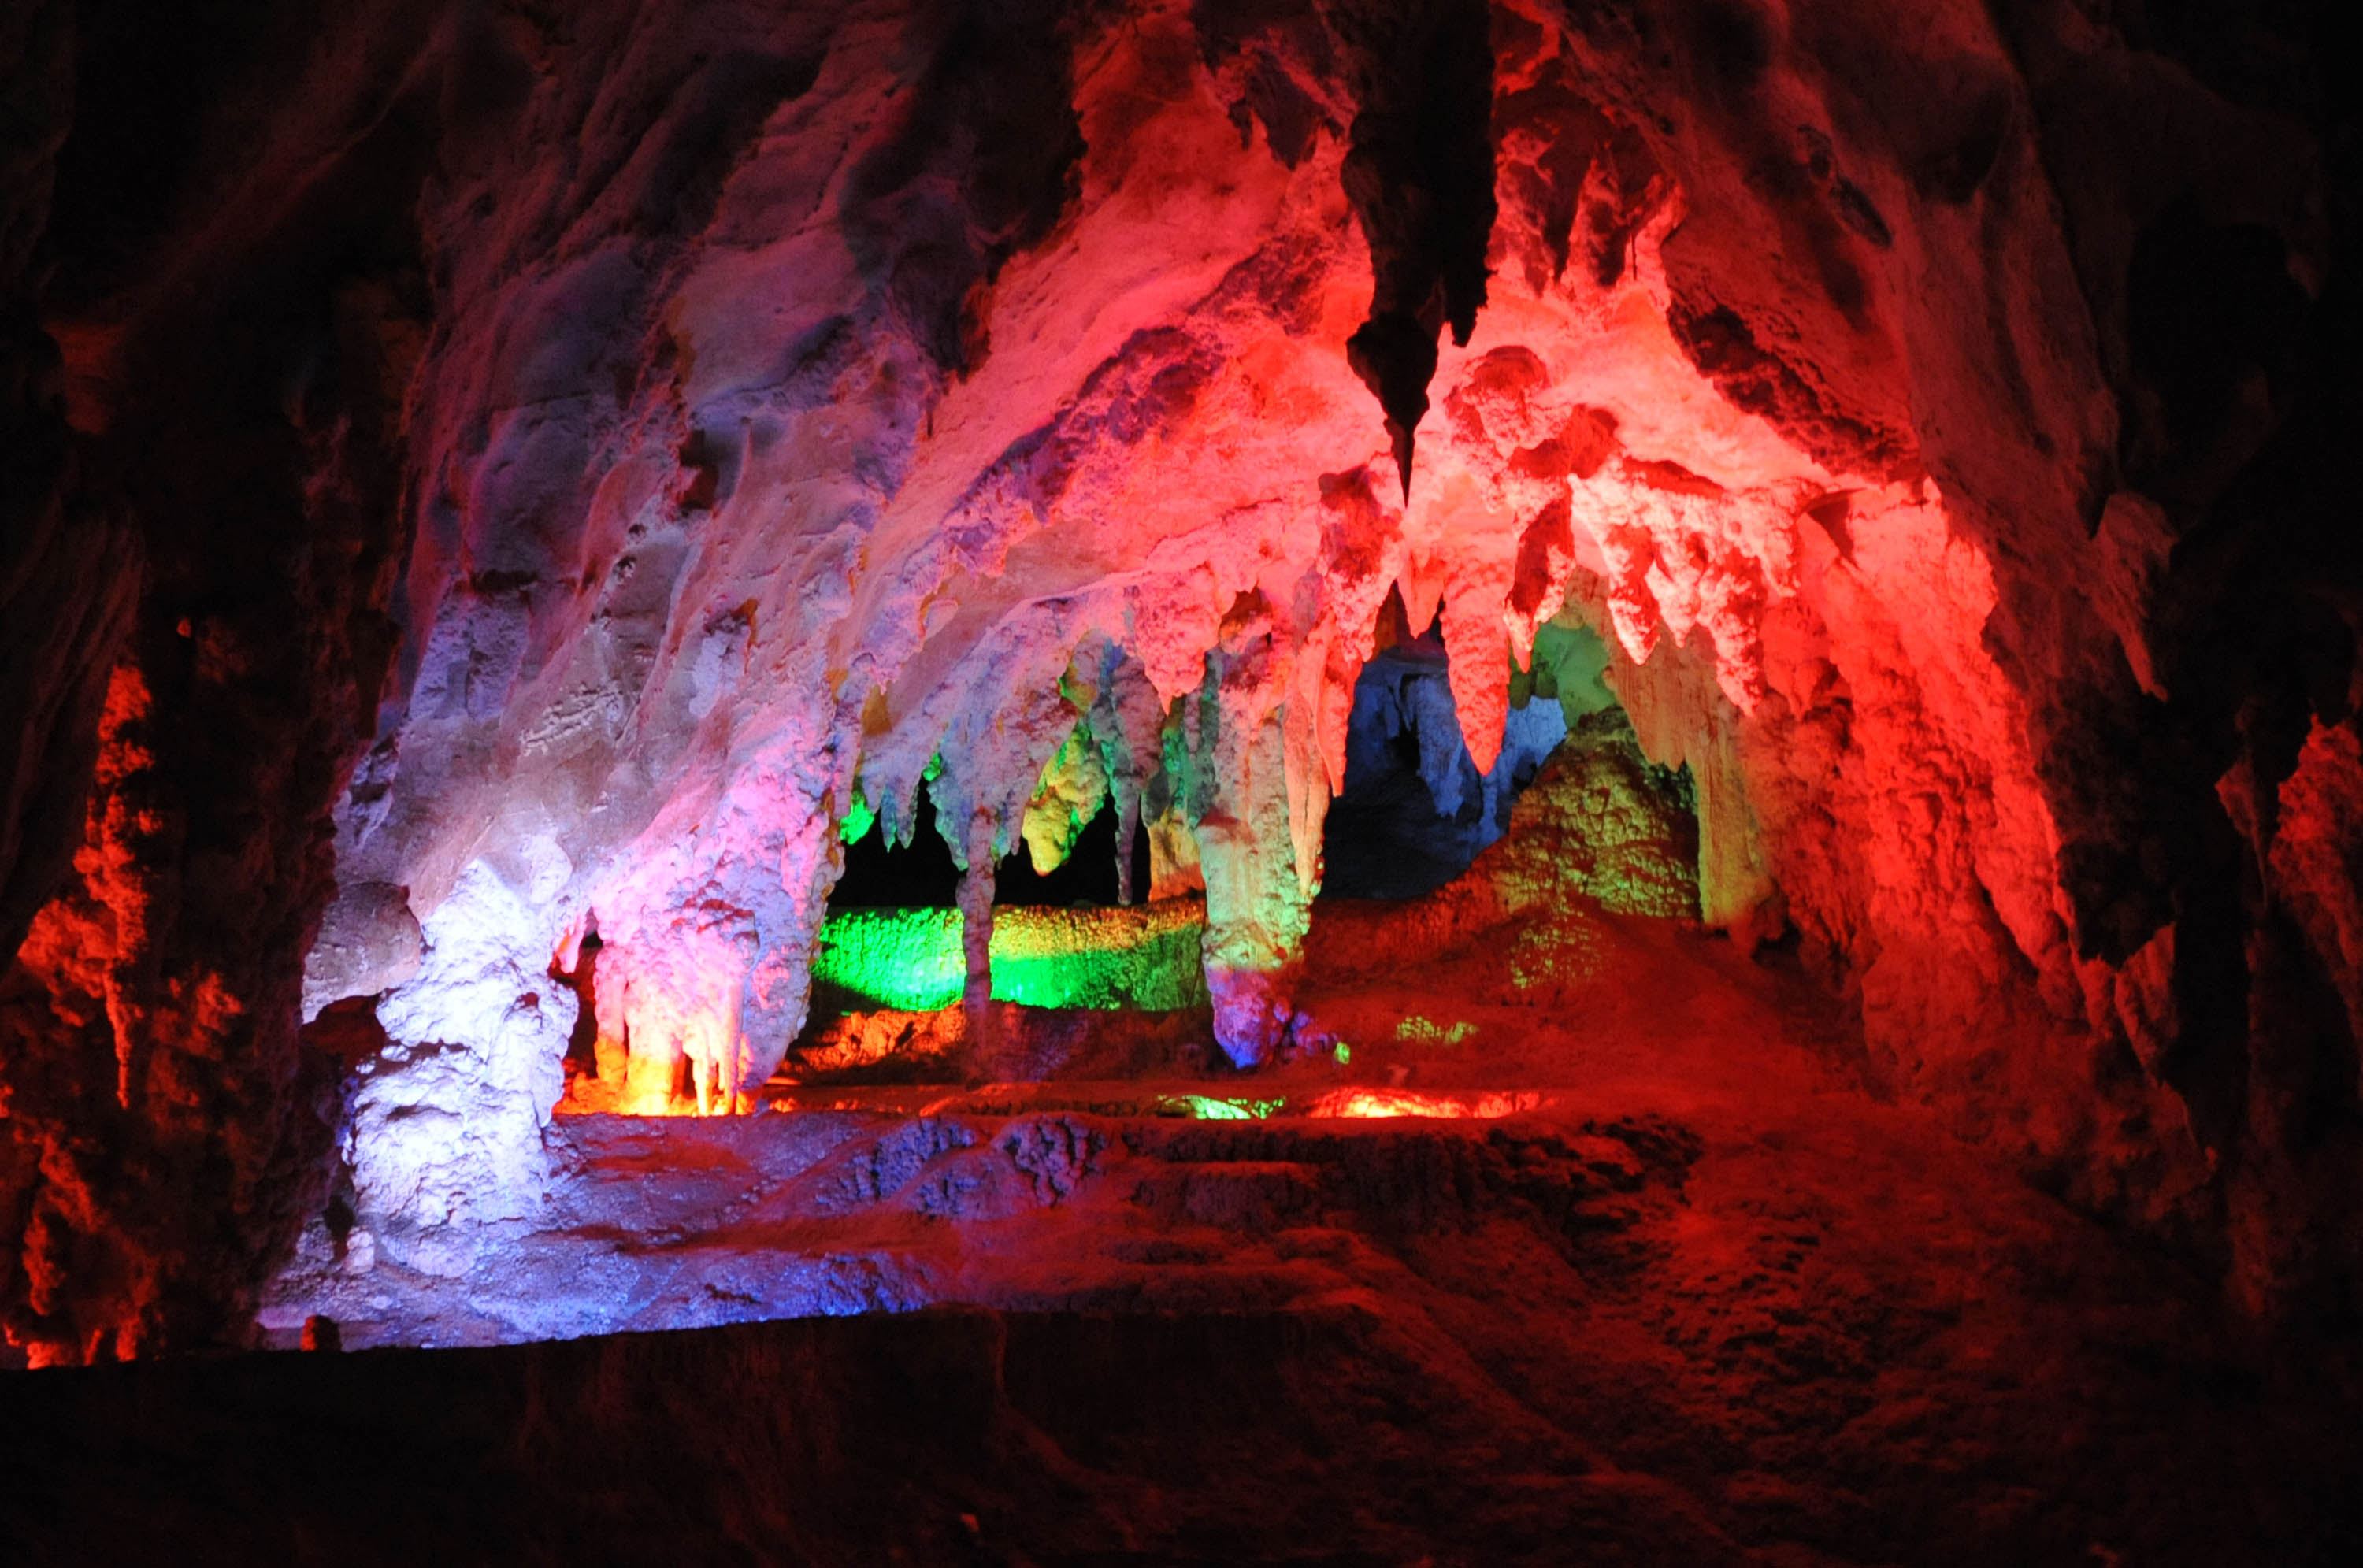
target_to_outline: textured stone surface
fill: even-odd
[[[1481,1336],[1503,1323],[1531,1331],[1568,1320],[1525,1287],[1566,1285],[1571,1270],[1538,1242],[1526,1272],[1472,1296],[1422,1283],[1416,1307],[1348,1297],[1296,1310],[1059,1315],[943,1313],[757,1325],[499,1350],[279,1357],[40,1374],[0,1409],[0,1455],[26,1484],[0,1497],[0,1546],[28,1564],[187,1554],[195,1540],[232,1561],[317,1554],[360,1563],[491,1558],[1087,1562],[1118,1553],[1173,1563],[1298,1561],[1559,1563],[1583,1557],[1639,1564],[2094,1562],[2331,1563],[2353,1553],[2355,1518],[2329,1452],[2260,1420],[2240,1387],[2147,1344],[2129,1355],[2073,1351],[2023,1379],[1993,1364],[1888,1420],[1798,1398],[1791,1375],[1865,1345],[1908,1360],[1951,1341],[2002,1351],[2027,1327],[1938,1297],[1921,1297],[1830,1336],[1735,1311],[1682,1349],[1637,1361],[1613,1282],[1563,1341],[1505,1355]],[[1724,1301],[1732,1271],[1765,1272],[1810,1303],[1845,1266],[1823,1262],[1812,1215],[1767,1212],[1760,1233],[1724,1256],[1692,1259],[1702,1302]],[[1687,1410],[1667,1403],[1667,1373],[1686,1360],[1715,1367],[1722,1403]],[[1420,1243],[1432,1266],[1460,1262],[1475,1240],[1445,1232]],[[1785,1484],[1777,1467],[1809,1450],[1816,1484]],[[2189,1386],[2206,1387],[2204,1425],[2194,1428]],[[1857,1390],[1875,1391],[1880,1374],[1849,1364]]]
[[[422,929],[408,905],[406,889],[384,884],[351,883],[342,887],[326,912],[305,961],[303,1018],[309,1024],[326,1008],[340,1000],[377,997],[411,980],[418,973],[425,938]]]
[[[46,226],[55,159],[72,121],[73,7],[60,1],[18,8],[0,28],[0,99],[10,106],[0,138],[0,738],[8,760],[0,770],[0,951],[14,952],[34,914],[54,891],[72,857],[95,755],[98,712],[139,581],[138,540],[106,504],[79,496],[66,423],[61,355],[38,325],[34,267],[38,240]]]
[[[1590,900],[1614,912],[1673,919],[1694,918],[1698,911],[1696,829],[1679,781],[1648,766],[1621,714],[1609,711],[1581,722],[1516,801],[1508,835],[1480,862],[1476,873],[1496,886],[1507,910],[1542,925],[1571,897]]]
[[[1237,1061],[1270,1060],[1295,1028],[1327,800],[1342,783],[1353,688],[1391,593],[1415,627],[1440,614],[1455,712],[1480,773],[1496,760],[1514,674],[1552,618],[1593,630],[1647,761],[1691,770],[1705,923],[1801,956],[1857,1008],[1876,1081],[2095,1211],[2145,1228],[2292,1333],[2351,1325],[2363,1284],[2351,1223],[2357,1169],[2349,788],[2362,581],[2350,521],[2352,130],[2302,18],[2102,17],[2083,6],[1797,3],[1008,6],[218,6],[181,43],[98,0],[11,17],[0,255],[7,513],[2,918],[32,922],[0,1001],[9,1335],[44,1359],[236,1335],[251,1286],[328,1179],[344,1061],[297,1041],[298,1017],[397,985],[380,1094],[437,1046],[472,1075],[416,1102],[483,1106],[488,1169],[534,1168],[568,1001],[546,970],[597,929],[596,1027],[709,1109],[747,1105],[806,1021],[810,959],[856,798],[899,838],[924,788],[963,867],[1071,827],[1089,768],[1044,775],[1083,726],[1118,801],[1137,787],[1168,890],[1199,864],[1216,1036]],[[341,889],[399,887],[426,939],[416,976],[348,969],[311,939]]]

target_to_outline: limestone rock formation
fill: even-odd
[[[2363,1309],[2357,1123],[2357,572],[2344,467],[2356,430],[2351,125],[2302,37],[2050,0],[1895,9],[1869,0],[1128,0],[1120,6],[759,3],[227,6],[183,49],[126,5],[42,0],[0,27],[0,931],[16,956],[0,988],[0,1295],[11,1343],[47,1362],[236,1339],[261,1280],[343,1168],[369,1224],[431,1256],[455,1203],[526,1204],[571,1031],[577,944],[598,933],[594,1028],[635,1062],[634,1094],[743,1110],[797,1040],[847,817],[908,837],[923,788],[969,884],[973,951],[989,955],[992,864],[1024,841],[1047,858],[1101,792],[1148,822],[1165,892],[1197,871],[1216,1041],[1245,1066],[1286,1045],[1357,685],[1391,595],[1413,629],[1440,622],[1454,715],[1482,776],[1551,626],[1589,630],[1647,766],[1689,770],[1705,924],[1798,956],[1860,1012],[1868,1075],[2090,1210],[2166,1240],[2276,1329],[2327,1329]],[[321,1031],[373,1007],[383,1037]]]

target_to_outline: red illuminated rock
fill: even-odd
[[[1061,839],[1099,790],[1148,817],[1161,890],[1202,882],[1219,1042],[1244,1065],[1283,1044],[1357,676],[1391,593],[1414,629],[1440,619],[1455,710],[1480,772],[1496,759],[1513,678],[1552,618],[1601,633],[1642,754],[1693,779],[1700,918],[1751,947],[1785,939],[1858,1006],[1873,1074],[2088,1204],[2272,1279],[2255,1304],[2297,1298],[2294,1243],[2345,1212],[2352,1135],[2266,1110],[2291,1095],[2351,1125],[2354,1031],[2354,562],[2336,541],[2347,408],[2301,350],[2312,324],[2339,330],[2314,142],[2211,61],[2283,59],[2047,5],[1925,6],[1909,28],[1867,0],[1559,8],[1530,0],[923,8],[684,2],[493,12],[416,6],[225,21],[228,66],[151,60],[127,23],[93,23],[68,146],[54,5],[5,36],[8,72],[50,108],[6,154],[0,311],[34,308],[17,239],[57,173],[59,270],[40,294],[84,450],[71,472],[36,334],[5,340],[6,514],[35,525],[6,544],[0,930],[36,929],[6,984],[10,1333],[45,1357],[215,1332],[272,1251],[321,1170],[297,1017],[373,997],[391,1041],[338,1120],[361,1209],[429,1252],[458,1192],[496,1209],[533,1182],[572,1000],[548,971],[596,927],[595,1021],[635,1105],[744,1106],[805,1023],[809,960],[856,801],[905,837],[924,788],[964,867]],[[122,698],[96,795],[78,809],[110,673]],[[2354,1301],[2363,1262],[2330,1247],[2315,1300]],[[136,113],[184,164],[109,138]],[[135,589],[108,542],[118,513],[145,555]]]

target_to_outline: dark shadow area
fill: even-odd
[[[1349,724],[1346,787],[1332,803],[1325,824],[1324,895],[1344,898],[1403,899],[1421,896],[1454,879],[1508,829],[1511,806],[1569,731],[1561,708],[1526,679],[1508,716],[1500,757],[1491,773],[1480,774],[1461,736],[1439,625],[1432,625],[1425,634],[1381,647],[1359,675]]]
[[[1640,1567],[1791,1559],[1805,1529],[1822,1562],[2306,1563],[2350,1562],[2358,1527],[2350,1439],[2316,1409],[2269,1410],[2236,1389],[2191,1401],[2170,1367],[2124,1366],[2088,1418],[2112,1463],[2036,1468],[2060,1450],[2004,1425],[1973,1464],[1930,1465],[1896,1452],[1882,1471],[1781,1483],[1784,1510],[1730,1494],[1726,1456],[1661,1441],[1647,1472],[1603,1471],[1594,1445],[1634,1446],[1622,1423],[1573,1425],[1587,1386],[1613,1388],[1654,1429],[1661,1401],[1575,1331],[1532,1345],[1520,1403],[1458,1371],[1461,1357],[1501,1353],[1481,1336],[1425,1361],[1350,1308],[1288,1312],[1023,1313],[959,1310],[801,1320],[483,1349],[265,1355],[18,1375],[0,1408],[0,1559],[14,1564],[211,1562],[1387,1563],[1615,1562]],[[2004,1417],[2054,1412],[2013,1394],[1996,1399]]]
[[[933,801],[925,789],[918,790],[911,843],[890,848],[877,822],[844,850],[844,870],[829,897],[830,912],[861,909],[949,908],[955,906],[960,874],[937,827]],[[1111,801],[1087,825],[1065,860],[1048,874],[1037,874],[1024,842],[995,867],[995,903],[1006,905],[1112,906],[1119,902],[1115,845],[1119,817]],[[1149,850],[1146,827],[1137,827],[1131,849],[1135,889],[1149,886]]]
[[[1112,800],[1089,822],[1063,861],[1048,873],[1036,873],[1029,848],[1021,841],[1014,854],[1002,860],[996,868],[995,902],[1000,904],[1069,907],[1082,905],[1102,907],[1119,903],[1116,845],[1120,822]],[[1131,847],[1133,887],[1146,890],[1150,879],[1148,838],[1145,825],[1137,824]]]
[[[2284,406],[2305,377],[2313,353],[2306,292],[2291,274],[2287,248],[2279,236],[2258,225],[2210,223],[2186,200],[2169,208],[2144,228],[2125,275],[2125,331],[2133,372],[2157,394],[2155,405],[2137,402],[2124,441],[2126,469],[2149,491],[2169,503],[2213,494],[2258,449],[2274,425],[2274,406]]]
[[[596,964],[605,943],[594,929],[584,935],[578,947],[575,966],[571,971],[561,968],[554,957],[550,967],[549,976],[576,995],[578,1010],[564,1061],[566,1074],[570,1079],[579,1075],[596,1077],[598,1069],[596,1053],[598,1028],[594,1004]]]
[[[844,847],[843,871],[831,892],[827,906],[832,912],[849,909],[953,907],[960,874],[938,829],[934,806],[926,790],[917,790],[910,843],[895,848],[887,845],[882,823],[874,821],[860,838]]]
[[[300,1030],[301,1043],[309,1051],[348,1065],[375,1060],[390,1042],[376,1015],[376,995],[345,998],[329,1004]]]

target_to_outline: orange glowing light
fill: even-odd
[[[1313,1118],[1346,1119],[1414,1118],[1492,1120],[1536,1110],[1547,1103],[1546,1097],[1535,1091],[1504,1091],[1461,1095],[1436,1094],[1375,1089],[1340,1089],[1323,1095],[1304,1112]]]

